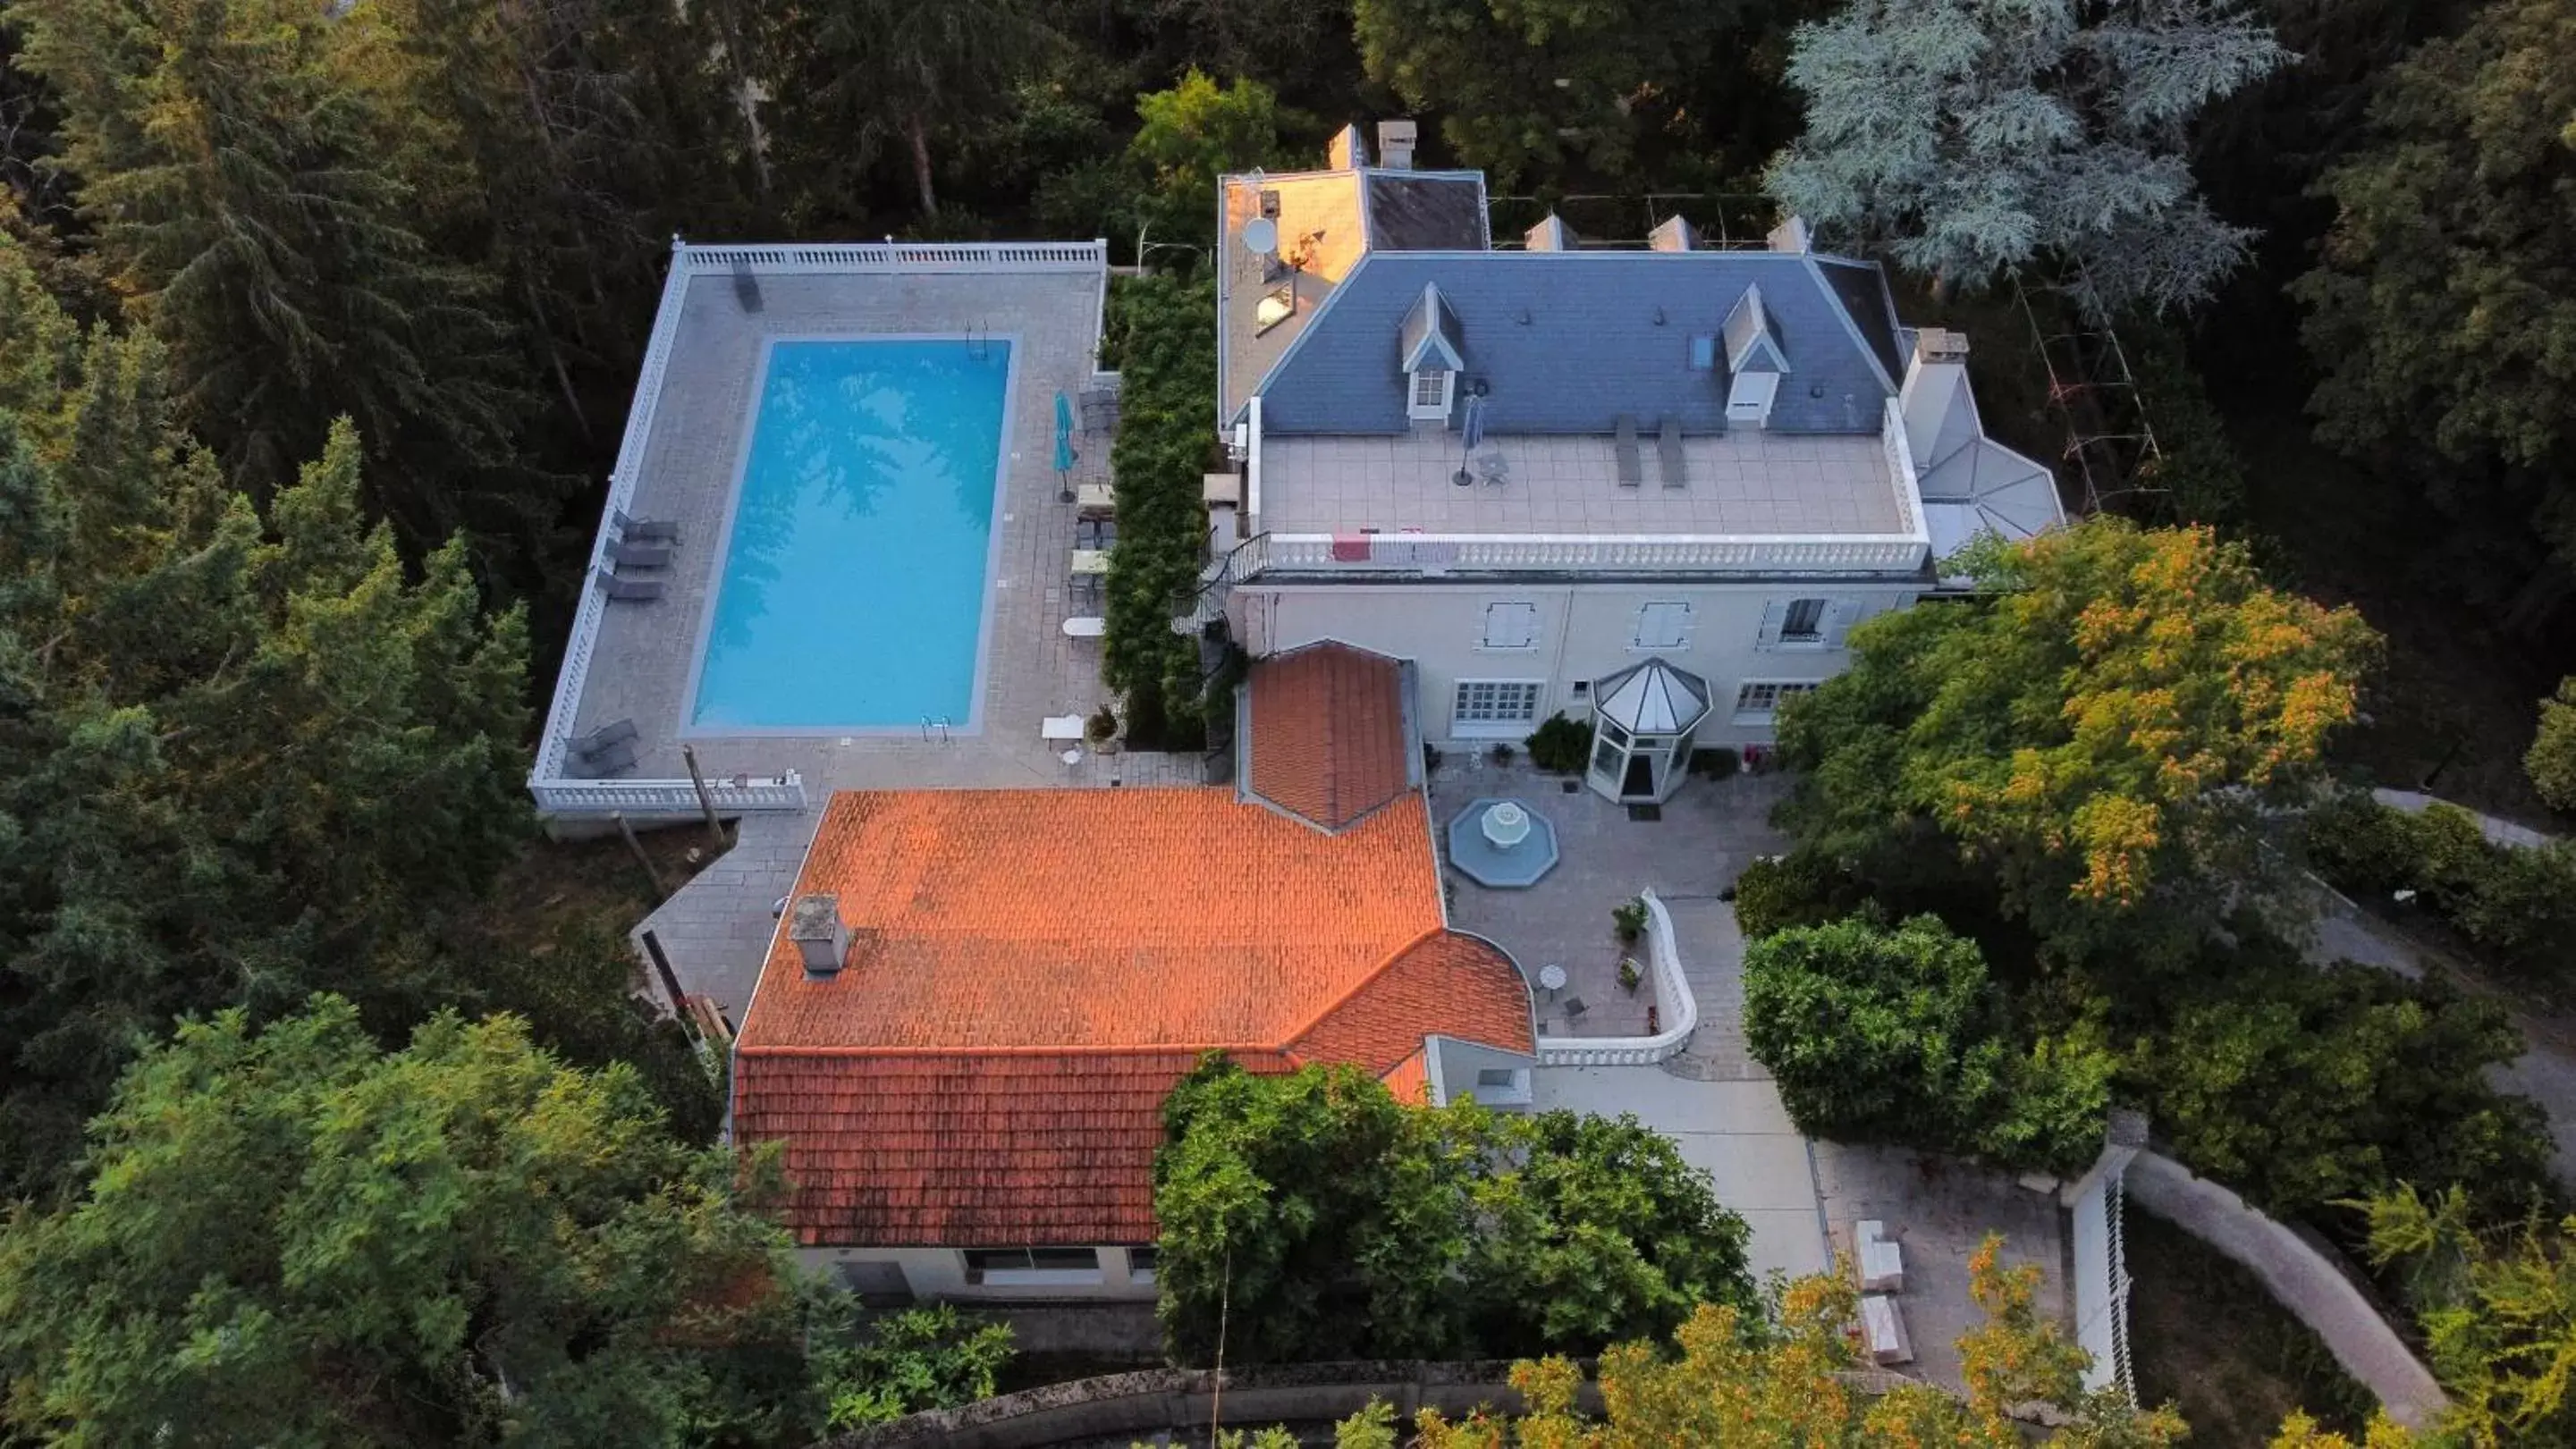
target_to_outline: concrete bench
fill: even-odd
[[[1913,1362],[1914,1356],[1896,1300],[1886,1295],[1872,1294],[1862,1298],[1862,1322],[1867,1351],[1872,1361],[1881,1365],[1895,1365]]]
[[[1886,1237],[1883,1220],[1862,1220],[1855,1225],[1854,1242],[1861,1288],[1864,1293],[1895,1293],[1903,1290],[1903,1273],[1901,1248],[1896,1242]]]

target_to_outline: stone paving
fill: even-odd
[[[1660,821],[1632,821],[1626,809],[1585,790],[1562,794],[1561,780],[1518,762],[1497,766],[1488,755],[1451,754],[1432,775],[1433,816],[1443,824],[1472,801],[1487,795],[1517,798],[1548,819],[1557,831],[1561,862],[1548,876],[1526,890],[1490,890],[1451,870],[1453,924],[1502,944],[1534,979],[1543,1035],[1643,1035],[1650,1003],[1668,1025],[1670,1009],[1655,999],[1650,976],[1633,997],[1617,984],[1619,961],[1643,947],[1622,947],[1613,934],[1610,911],[1645,887],[1654,889],[1672,916],[1685,975],[1701,1003],[1701,1024],[1681,1071],[1713,1077],[1759,1076],[1743,1052],[1739,1025],[1741,941],[1731,911],[1717,896],[1753,858],[1785,848],[1767,815],[1787,787],[1783,776],[1741,776],[1723,781],[1692,780],[1665,804]],[[1570,984],[1555,995],[1536,988],[1536,973],[1548,963],[1565,966]],[[1570,1023],[1565,1007],[1572,998],[1585,1002],[1585,1014]]]
[[[994,525],[1000,536],[991,594],[993,615],[980,729],[905,726],[897,734],[716,737],[693,741],[709,776],[800,774],[816,799],[835,789],[1201,783],[1204,771],[1196,757],[1092,754],[1069,767],[1039,733],[1044,716],[1091,713],[1110,697],[1098,679],[1100,641],[1067,639],[1063,619],[1099,613],[1099,592],[1072,588],[1068,575],[1076,521],[1052,468],[1054,395],[1090,386],[1099,328],[1100,277],[1083,272],[762,275],[760,312],[744,313],[729,276],[699,276],[689,284],[630,512],[679,522],[684,537],[661,600],[607,606],[574,722],[575,734],[626,718],[641,730],[635,779],[685,779],[679,744],[701,623],[722,564],[716,553],[747,434],[761,347],[770,337],[987,333],[1015,344],[1004,487]],[[1106,478],[1110,438],[1079,435],[1076,481]]]
[[[637,925],[633,935],[640,954],[644,934],[652,932],[686,991],[714,998],[737,1028],[741,1025],[775,929],[774,903],[788,893],[820,817],[818,813],[748,813],[733,825],[734,844]]]

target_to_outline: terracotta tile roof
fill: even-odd
[[[1402,952],[1321,1017],[1290,1048],[1299,1060],[1351,1062],[1381,1076],[1422,1046],[1422,1036],[1433,1032],[1523,1052],[1535,1052],[1530,1000],[1519,974],[1501,950],[1478,938],[1443,930],[1431,933]],[[1439,1028],[1420,1025],[1433,1020],[1448,1024]]]
[[[1413,747],[1404,723],[1401,664],[1394,660],[1332,640],[1264,658],[1251,668],[1246,785],[1251,794],[1331,831],[1342,830],[1406,792],[1410,781]]]
[[[1383,1075],[1381,1079],[1399,1101],[1413,1105],[1429,1105],[1430,1086],[1425,1048],[1417,1048],[1414,1052]]]
[[[1498,950],[1445,932],[1423,803],[1411,793],[1341,835],[1325,835],[1215,789],[847,793],[829,802],[795,894],[834,893],[854,943],[837,978],[807,980],[793,941],[776,939],[736,1047],[733,1126],[737,1142],[786,1139],[793,1228],[804,1243],[983,1246],[1140,1242],[1152,1238],[1150,1170],[1164,1094],[1206,1048],[1227,1048],[1251,1070],[1287,1070],[1300,1061],[1348,1061],[1383,1075],[1435,1033],[1530,1052],[1528,989]]]

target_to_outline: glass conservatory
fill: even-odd
[[[1695,731],[1711,711],[1707,682],[1656,657],[1595,683],[1594,737],[1587,781],[1597,793],[1623,804],[1661,803],[1669,798],[1687,777]]]

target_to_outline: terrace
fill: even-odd
[[[1110,438],[1104,430],[1073,437],[1080,458],[1070,480],[1054,471],[1054,399],[1115,382],[1095,370],[1107,271],[1102,244],[773,247],[676,246],[610,491],[607,511],[676,524],[680,540],[666,566],[633,576],[662,586],[650,601],[612,601],[587,586],[529,784],[541,810],[560,818],[625,813],[639,820],[692,813],[699,807],[682,751],[691,746],[719,811],[802,810],[834,789],[935,785],[984,787],[1158,782],[1169,762],[1090,755],[1071,768],[1039,733],[1042,718],[1087,713],[1101,704],[1097,640],[1068,637],[1064,619],[1100,611],[1068,577],[1078,506],[1061,498],[1065,483],[1106,480]],[[757,413],[765,347],[777,338],[865,340],[892,337],[986,338],[1011,346],[1011,374],[994,515],[979,719],[955,715],[869,731],[725,732],[691,727],[692,689],[725,559],[721,556]],[[606,778],[583,778],[567,743],[623,721],[633,726],[632,761]],[[603,519],[593,568],[608,564],[617,533]]]

